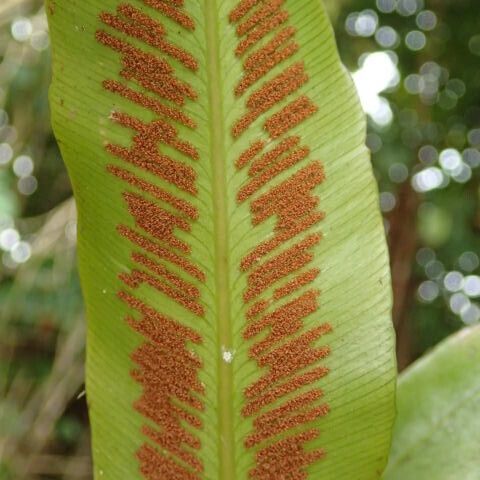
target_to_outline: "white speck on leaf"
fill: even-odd
[[[222,347],[222,357],[225,362],[229,364],[233,362],[235,351],[229,350],[224,347]]]

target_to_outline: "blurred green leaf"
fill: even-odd
[[[463,330],[451,337],[414,365],[400,378],[398,392],[398,412],[390,461],[383,480],[479,480],[480,400],[480,326]]]

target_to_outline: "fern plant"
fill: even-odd
[[[391,297],[387,255],[376,190],[365,142],[365,121],[351,80],[339,61],[329,20],[319,0],[50,0],[46,1],[53,47],[53,82],[50,95],[54,129],[71,177],[79,212],[79,262],[88,319],[87,385],[96,479],[201,480],[279,479],[364,480],[378,478],[386,464],[394,412],[395,368],[392,329],[390,319]]]

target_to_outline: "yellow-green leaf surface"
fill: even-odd
[[[51,103],[54,129],[71,177],[79,213],[79,262],[88,319],[87,358],[87,392],[92,430],[96,480],[224,480],[259,479],[373,480],[379,477],[386,462],[394,413],[395,366],[392,329],[390,321],[391,296],[387,254],[375,183],[365,142],[365,121],[351,80],[339,60],[330,23],[319,0],[51,0],[47,2],[54,63]]]
[[[385,480],[402,480],[406,479],[425,480],[478,480],[480,476],[478,447],[480,438],[480,326],[463,330],[446,340],[433,351],[410,367],[400,379],[398,389],[398,415],[394,431],[393,445],[388,467],[384,475]]]

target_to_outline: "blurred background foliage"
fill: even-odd
[[[477,0],[325,0],[334,24],[343,61],[352,73],[368,118],[368,136],[391,255],[395,304],[393,316],[397,333],[399,366],[401,370],[446,336],[465,325],[480,323],[480,187],[480,11]],[[0,5],[0,480],[91,479],[88,424],[83,386],[84,339],[85,330],[81,295],[75,263],[76,218],[69,181],[50,127],[47,96],[50,77],[49,39],[42,0],[1,0]]]

